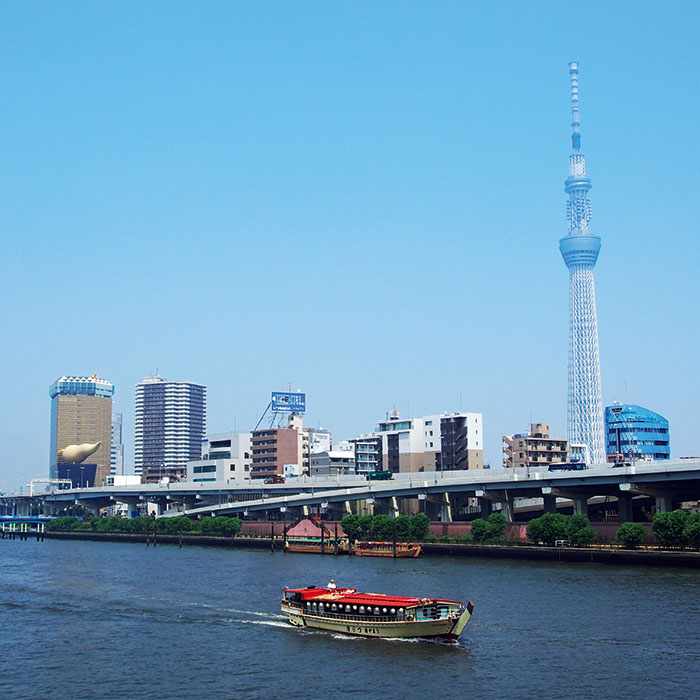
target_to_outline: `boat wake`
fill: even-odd
[[[238,615],[252,616],[270,620],[287,620],[287,617],[279,613],[275,613],[245,610],[234,608],[223,608],[218,606],[201,603],[196,603],[196,607],[201,607],[215,611],[219,613],[232,613]]]
[[[226,620],[226,622],[235,624],[258,625],[272,627],[292,629],[292,626],[288,623],[276,620],[264,620],[242,619],[233,618]]]

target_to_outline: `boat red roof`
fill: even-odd
[[[443,599],[396,596],[372,593],[362,593],[350,588],[338,588],[334,590],[316,587],[309,587],[300,589],[286,589],[285,592],[292,592],[301,594],[302,601],[316,600],[320,602],[340,602],[361,605],[404,607],[425,604],[437,601],[446,602],[459,602],[457,601],[448,601]]]

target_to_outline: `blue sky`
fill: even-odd
[[[568,278],[557,244],[566,231],[564,180],[567,174],[570,130],[568,60],[579,60],[583,148],[592,182],[593,231],[604,241],[596,272],[604,402],[637,402],[670,418],[673,456],[700,454],[697,421],[699,375],[697,202],[700,190],[697,68],[700,7],[697,3],[452,3],[446,2],[4,3],[0,6],[3,166],[0,170],[2,289],[2,398],[0,491],[48,474],[49,386],[61,374],[99,374],[116,384],[114,409],[124,413],[128,464],[132,465],[133,387],[151,373],[208,385],[208,431],[252,429],[274,389],[300,388],[308,394],[308,424],[327,426],[338,440],[370,430],[390,407],[415,415],[455,410],[483,411],[487,462],[501,464],[501,434],[522,431],[531,420],[549,421],[557,435],[565,434]]]

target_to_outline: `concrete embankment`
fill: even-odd
[[[700,568],[700,552],[683,551],[633,550],[618,548],[596,547],[565,547],[485,545],[462,544],[425,543],[422,551],[428,555],[443,555],[452,556],[505,558],[570,562],[589,562],[626,565],[669,566]]]
[[[276,538],[274,541],[270,538],[213,536],[203,535],[171,535],[161,534],[153,535],[125,533],[114,533],[79,531],[50,531],[46,533],[46,539],[60,539],[126,542],[145,544],[173,544],[247,548],[270,549],[274,547],[280,549],[284,546],[281,538]]]
[[[700,552],[685,551],[635,550],[601,547],[563,547],[487,545],[435,543],[424,543],[423,548],[424,555],[471,557],[509,558],[513,559],[612,564],[617,565],[632,565],[700,568]],[[265,549],[283,549],[282,537],[277,537],[273,540],[269,537],[233,537],[194,535],[170,535],[158,534],[155,540],[152,534],[105,533],[80,531],[57,531],[45,533],[47,538],[60,539],[126,542],[145,544],[172,544]]]

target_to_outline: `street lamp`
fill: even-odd
[[[83,480],[84,476],[84,465],[82,465],[80,466],[81,474],[81,488],[83,488],[84,482]]]

